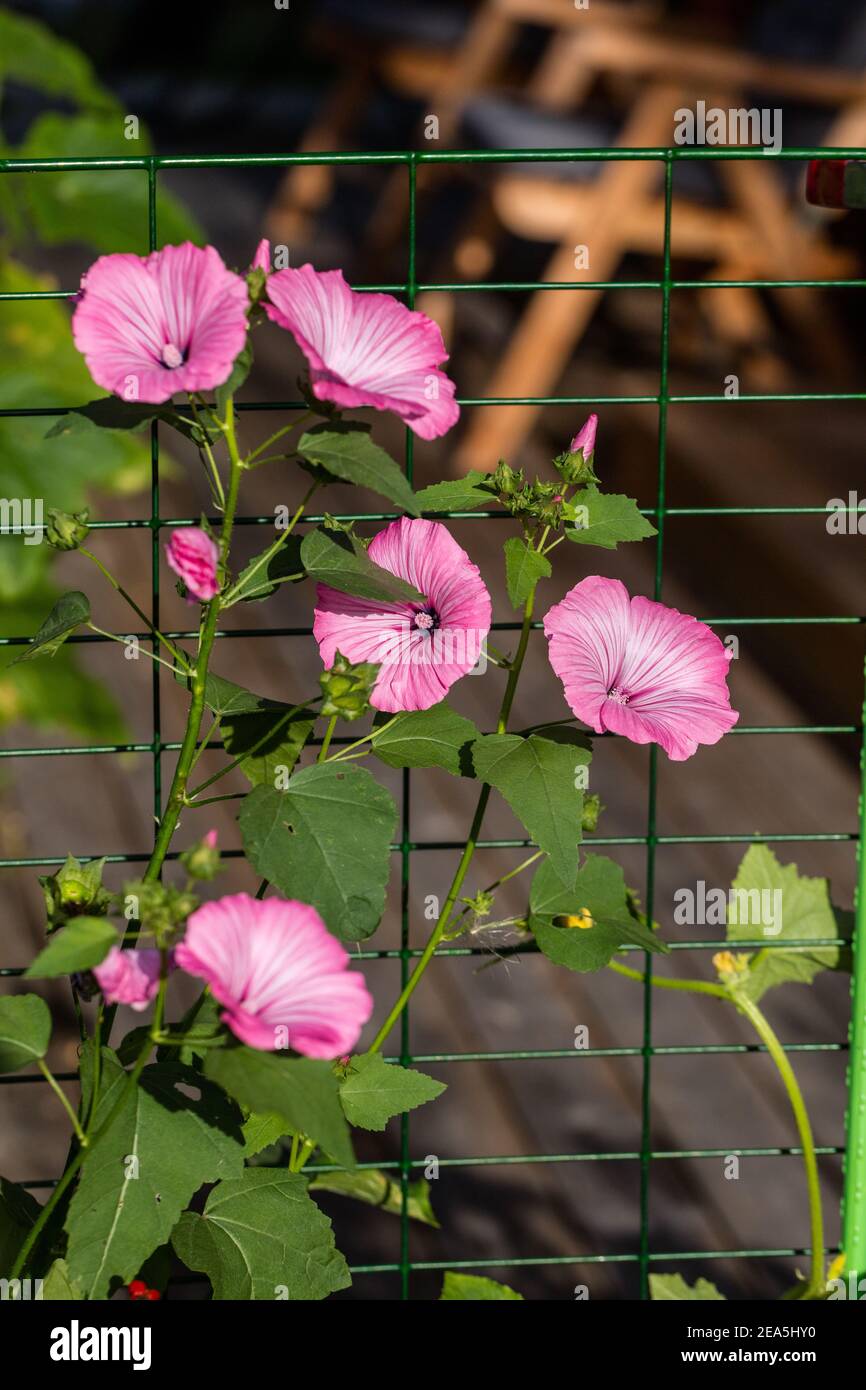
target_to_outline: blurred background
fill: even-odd
[[[784,146],[866,145],[866,16],[855,0],[675,3],[551,0],[383,0],[163,6],[128,0],[57,0],[0,7],[0,137],[3,155],[232,154],[304,151],[591,149],[671,145],[679,107],[755,107],[780,112]],[[856,490],[863,475],[863,289],[823,283],[864,277],[864,214],[819,210],[805,203],[804,163],[764,160],[676,165],[671,245],[673,277],[697,283],[671,295],[669,391],[713,398],[669,407],[667,505],[716,513],[667,519],[662,597],[740,642],[730,681],[742,728],[684,765],[659,759],[658,835],[767,836],[782,861],[831,879],[837,903],[852,902],[862,690],[863,542],[829,535],[824,513],[733,515],[726,508],[819,508]],[[466,405],[456,431],[413,450],[416,486],[508,461],[544,473],[598,399],[629,395],[637,403],[601,403],[596,465],[606,489],[657,502],[661,292],[664,221],[662,167],[654,161],[419,165],[416,276],[419,306],[441,324],[461,398],[554,398],[552,405]],[[486,1270],[533,1298],[636,1298],[641,1103],[642,990],[621,978],[572,975],[533,955],[508,962],[436,961],[411,1009],[410,1049],[421,1058],[463,1053],[481,1059],[423,1064],[450,1084],[444,1098],[411,1116],[412,1159],[558,1155],[565,1161],[443,1166],[431,1193],[441,1230],[412,1223],[415,1261],[574,1260]],[[26,966],[43,936],[37,874],[74,854],[148,857],[154,809],[152,672],[109,643],[76,642],[53,659],[0,673],[0,966]],[[652,1079],[651,1145],[657,1151],[719,1150],[719,1157],[656,1158],[650,1167],[650,1239],[653,1252],[790,1251],[809,1240],[800,1159],[773,1152],[794,1143],[793,1124],[776,1074],[731,1010],[662,992],[654,1001]],[[340,266],[354,285],[406,282],[409,205],[405,167],[276,165],[173,170],[159,175],[158,238],[210,240],[242,270],[261,235],[321,269]],[[0,496],[91,509],[101,521],[150,518],[150,444],[141,436],[43,437],[51,421],[13,413],[82,403],[98,394],[71,343],[65,299],[0,300]],[[96,253],[148,249],[144,173],[0,173],[0,291],[73,291]],[[825,975],[810,989],[788,986],[769,998],[767,1012],[794,1056],[821,1146],[829,1244],[838,1243],[848,980]],[[265,608],[247,604],[218,650],[214,669],[269,697],[303,700],[320,669],[311,637],[284,634],[309,620],[309,593],[285,587]],[[88,590],[99,625],[126,633],[128,614],[74,555],[60,558],[0,536],[0,633],[31,635],[61,587]],[[60,1170],[66,1139],[48,1090],[21,1077],[0,1088],[0,1171],[39,1184]],[[646,837],[648,753],[610,738],[597,747],[592,787],[605,802],[600,837]],[[673,892],[696,881],[727,887],[744,843],[660,844],[654,910],[670,939],[706,939],[711,931],[673,926]],[[472,790],[436,771],[413,774],[409,827],[413,843],[459,840],[471,814]],[[731,1298],[777,1298],[804,1261],[781,1255],[653,1264],[714,1279]],[[633,592],[653,593],[655,546],[605,551],[566,547],[544,600],[553,603],[587,571],[620,576]],[[399,1258],[398,1219],[324,1197],[350,1261],[388,1265]],[[242,402],[290,401],[301,362],[288,335],[264,326]],[[151,604],[151,532],[144,526],[95,532],[94,547],[143,606]],[[160,516],[193,518],[208,502],[196,455],[160,439]],[[261,519],[300,499],[302,480],[276,466],[249,479],[239,556],[262,549]],[[421,848],[413,857],[407,906],[410,945],[426,940],[425,897],[448,891],[454,852]],[[489,581],[498,622],[513,622],[501,571],[502,522],[460,521],[453,530]],[[515,726],[563,716],[562,698],[536,632],[519,694]],[[502,680],[494,669],[455,688],[454,705],[486,726]],[[177,744],[183,707],[169,679],[158,683],[162,742]],[[513,865],[517,851],[481,851],[467,888],[473,892]],[[348,1298],[398,1298],[397,1274],[359,1274]],[[397,961],[365,967],[382,1014],[399,987]],[[73,1066],[77,1034],[64,990],[53,1064]],[[231,802],[205,824],[187,816],[181,839],[218,825],[222,846],[238,848]],[[677,950],[663,970],[711,977],[710,950]],[[186,631],[191,615],[162,572],[161,622]],[[640,893],[646,882],[645,845],[610,848]],[[395,855],[392,906],[375,945],[399,946],[399,860]],[[364,1137],[361,1157],[397,1160],[399,1133]],[[335,488],[328,510],[380,510],[379,500]],[[840,393],[842,400],[727,400],[732,376],[744,396]],[[278,427],[278,410],[243,417],[251,443]],[[742,1159],[739,1181],[725,1180],[723,1155],[744,1147],[771,1151]],[[220,890],[255,889],[250,870],[232,860]],[[503,806],[485,824],[491,839],[521,834]],[[715,288],[714,280],[811,281],[789,288]],[[381,416],[376,437],[402,458],[403,430]],[[436,1297],[439,1273],[413,1273],[412,1296]],[[591,1056],[572,1049],[577,1026],[588,1026]],[[503,1063],[484,1054],[564,1053]],[[138,748],[59,757],[58,748]],[[521,879],[502,909],[526,906]],[[136,871],[109,864],[112,886]],[[164,786],[174,765],[171,747],[162,752]]]

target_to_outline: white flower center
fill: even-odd
[[[183,354],[175,344],[169,342],[164,345],[162,351],[162,361],[166,367],[173,369],[179,367],[183,361]]]
[[[615,702],[624,705],[629,703],[630,695],[625,691],[614,685],[607,693],[607,698]]]
[[[429,631],[437,625],[437,620],[434,614],[423,610],[416,613],[414,619],[415,626],[423,631]]]

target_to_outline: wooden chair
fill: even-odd
[[[580,28],[583,12],[560,13],[560,24],[540,69],[556,80],[531,84],[547,109],[563,110],[582,98],[597,75],[610,73],[639,79],[638,96],[615,142],[622,146],[668,145],[672,140],[674,110],[692,104],[697,95],[722,108],[754,104],[741,96],[744,88],[842,108],[836,125],[826,135],[829,144],[866,138],[866,84],[860,74],[781,62],[642,29],[638,31],[602,21]],[[499,175],[492,200],[503,226],[519,235],[558,244],[542,275],[549,281],[610,279],[627,251],[660,252],[663,234],[663,205],[658,188],[658,166],[643,161],[639,164],[604,164],[592,185],[535,177],[518,168]],[[816,279],[847,274],[852,266],[848,255],[824,245],[819,222],[809,226],[793,211],[778,169],[768,160],[719,162],[718,167],[728,205],[719,208],[677,198],[672,226],[673,254],[709,261],[711,279],[778,277]],[[603,292],[589,289],[533,294],[484,394],[503,396],[551,395]],[[761,345],[769,338],[768,325],[760,296],[749,290],[706,290],[701,302],[718,333],[742,348],[759,345],[751,376],[760,371],[766,389],[779,385],[779,365]],[[515,406],[475,411],[457,453],[457,470],[517,452],[539,407]],[[845,370],[844,358],[815,291],[807,287],[777,292],[784,314],[835,371]],[[538,0],[495,0],[498,7],[512,16],[549,8]],[[574,270],[574,245],[590,246],[590,269]]]

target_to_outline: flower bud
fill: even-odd
[[[375,663],[352,663],[337,650],[332,667],[319,676],[324,698],[320,713],[326,717],[338,716],[348,721],[353,721],[361,717],[368,709],[370,696],[378,674],[379,666]]]
[[[593,465],[598,419],[597,415],[591,414],[582,427],[572,440],[568,450],[555,461],[556,466],[566,484],[576,486],[597,481]]]
[[[47,523],[45,527],[45,540],[52,547],[61,551],[69,551],[77,549],[83,542],[89,533],[89,511],[87,507],[76,513],[67,513],[55,508],[49,508],[47,512]]]
[[[64,864],[55,875],[40,877],[39,881],[45,901],[49,931],[61,926],[71,917],[81,915],[105,915],[112,896],[102,887],[102,874],[105,862],[104,858],[83,863],[69,854]]]
[[[595,832],[602,807],[600,797],[596,794],[585,794],[583,799],[582,816],[582,831],[589,833]]]
[[[207,881],[214,879],[221,868],[220,854],[217,845],[217,832],[214,828],[206,834],[203,839],[180,855],[180,861],[192,879]]]

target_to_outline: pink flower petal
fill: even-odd
[[[252,261],[251,268],[263,270],[266,274],[270,274],[271,268],[271,249],[269,240],[263,237],[258,244]]]
[[[317,398],[347,409],[364,406],[393,411],[424,439],[438,438],[455,424],[459,416],[454,384],[437,366],[448,359],[440,329],[431,319],[402,305],[389,294],[353,292],[339,270],[318,272],[309,263],[297,269],[285,268],[268,277],[268,317],[292,333],[310,363],[312,388]]]
[[[161,958],[159,949],[124,950],[117,946],[113,946],[101,964],[94,967],[93,972],[107,1003],[127,1005],[137,1012],[143,1011],[155,997],[158,991],[161,968]]]
[[[178,391],[205,391],[220,385],[229,377],[234,360],[246,344],[248,296],[244,280],[227,269],[214,247],[199,248],[187,242],[179,246],[168,246],[143,259],[130,254],[103,255],[89,269],[72,318],[73,338],[97,384],[129,401],[163,403]]]
[[[183,581],[189,593],[202,602],[209,602],[219,591],[217,568],[219,553],[218,546],[204,529],[193,527],[175,528],[165,548],[168,564]]]
[[[387,603],[347,596],[325,585],[318,585],[313,629],[324,665],[330,667],[338,650],[352,661],[370,661],[382,664],[370,701],[375,708],[387,712],[427,709],[442,700],[453,683],[475,666],[490,628],[492,603],[479,571],[442,523],[421,519],[401,518],[374,537],[367,552],[376,564],[414,585],[425,597],[428,604]]]
[[[574,587],[560,604],[552,606],[544,620],[551,664],[564,685],[566,699],[575,714],[598,733],[608,731],[622,735],[639,744],[658,742],[673,761],[692,757],[699,744],[714,744],[737,722],[738,714],[732,710],[726,681],[731,654],[711,630],[696,619],[638,595],[630,600],[621,582],[592,575]]]
[[[222,1017],[230,1029],[246,1044],[267,1051],[285,1047],[312,1057],[332,1058],[352,1050],[374,1006],[361,975],[348,970],[349,956],[327,929],[317,911],[305,903],[274,898],[259,901],[242,893],[206,904],[190,915],[184,940],[176,949],[177,964],[189,973],[207,980],[216,999],[226,1007]]]
[[[598,415],[591,413],[579,431],[572,440],[570,446],[570,452],[574,453],[582,449],[585,462],[590,462],[594,454],[598,422]]]

